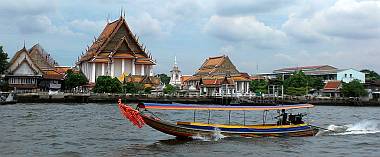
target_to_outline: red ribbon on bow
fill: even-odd
[[[119,99],[118,104],[120,111],[123,116],[131,121],[133,125],[137,126],[138,128],[142,128],[145,123],[139,112],[131,107],[122,103],[121,100],[122,99]]]

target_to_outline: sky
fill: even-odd
[[[364,69],[370,69],[380,72],[380,0],[325,0],[321,1],[311,0],[199,0],[105,0],[80,1],[70,0],[0,0],[0,43],[11,58],[15,52],[23,47],[24,40],[27,48],[39,43],[61,65],[74,65],[77,58],[92,42],[102,31],[108,20],[112,21],[119,18],[122,9],[125,13],[125,17],[133,32],[139,36],[141,41],[157,61],[154,71],[158,73],[169,73],[174,63],[175,55],[182,74],[194,74],[208,56],[228,55],[239,71],[251,74],[271,72],[275,69],[287,67],[317,65],[331,65],[341,69],[352,68],[359,70]]]

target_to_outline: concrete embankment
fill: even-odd
[[[30,93],[26,94],[17,94],[15,98],[16,98],[19,103],[116,103],[120,97],[124,102],[146,102],[165,103],[169,103],[176,102],[174,103],[195,104],[218,104],[231,105],[235,104],[246,105],[265,105],[286,104],[309,103],[316,105],[323,105],[346,106],[380,106],[380,101],[363,101],[355,99],[323,99],[287,98],[284,99],[280,98],[266,98],[256,97],[252,98],[246,97],[235,98],[227,97],[215,97],[199,96],[195,97],[175,96],[163,96],[141,95],[108,94],[79,94],[67,93],[54,95],[50,95],[42,93]]]

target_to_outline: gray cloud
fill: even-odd
[[[270,12],[279,9],[286,7],[294,3],[294,1],[290,0],[236,0],[234,1],[218,1],[214,2],[216,3],[215,7],[216,7],[217,14],[226,16],[233,15],[240,15],[258,13]]]
[[[210,18],[208,22],[205,26],[204,31],[217,38],[223,40],[234,42],[247,42],[250,44],[258,46],[267,47],[280,44],[286,40],[286,34],[278,30],[272,28],[259,21],[253,16],[239,16],[227,17],[215,15]]]
[[[344,0],[339,0],[332,6],[314,13],[311,17],[300,17],[303,15],[294,14],[289,17],[288,21],[283,24],[282,28],[289,34],[302,41],[317,41],[323,39],[333,38],[350,39],[361,39],[380,38],[380,1],[366,1]]]

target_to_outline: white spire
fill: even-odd
[[[177,66],[176,56],[175,55],[174,65]]]

